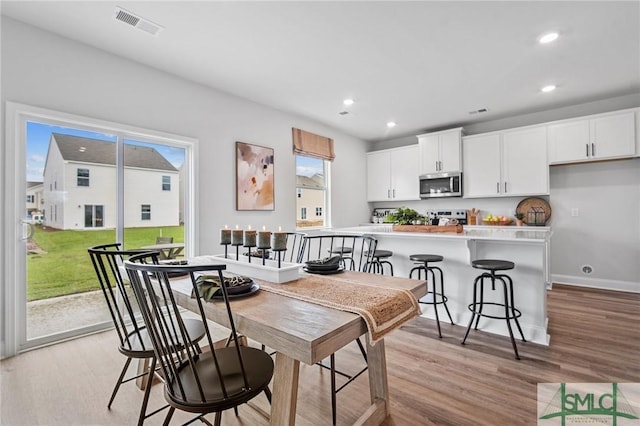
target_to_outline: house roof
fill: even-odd
[[[52,139],[57,145],[64,160],[89,163],[116,165],[116,154],[115,143],[96,139],[62,134],[52,133]],[[129,144],[125,144],[124,156],[125,162],[125,167],[133,167],[149,169],[172,171],[178,171],[173,165],[154,148]]]
[[[322,175],[316,174],[311,177],[309,177],[302,175],[297,175],[297,185],[298,187],[318,189],[324,189],[324,176]]]

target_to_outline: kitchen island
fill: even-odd
[[[527,340],[548,346],[550,337],[547,332],[546,291],[551,288],[550,277],[550,246],[551,230],[547,227],[483,226],[465,226],[462,233],[393,232],[391,225],[379,224],[346,228],[333,228],[331,232],[343,234],[367,234],[375,236],[378,241],[378,249],[391,250],[394,254],[389,260],[393,263],[395,276],[408,277],[410,271],[416,264],[408,259],[411,254],[437,254],[444,257],[444,261],[433,265],[443,269],[445,294],[449,299],[447,303],[455,324],[466,327],[471,315],[467,307],[472,301],[473,280],[483,271],[471,267],[471,261],[477,259],[500,259],[512,261],[516,265],[514,270],[505,271],[513,280],[516,307],[523,313],[519,321]],[[482,317],[478,329],[497,334],[508,335],[505,321]],[[485,286],[485,302],[502,302],[502,291],[490,291],[491,286]],[[435,319],[432,305],[421,304],[423,316]],[[440,318],[443,322],[446,315],[440,314]]]

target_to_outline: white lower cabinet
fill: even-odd
[[[557,164],[629,157],[635,155],[635,116],[633,110],[622,113],[606,114],[592,117],[549,124],[548,129],[549,164]]]
[[[547,152],[546,129],[543,125],[513,130],[465,137],[463,137],[463,194],[465,198],[535,195],[545,195],[549,193],[549,174],[547,162]]]
[[[367,201],[412,200],[419,200],[419,150],[417,144],[409,146],[367,153]]]

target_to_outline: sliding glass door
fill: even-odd
[[[21,199],[14,213],[24,230],[17,238],[15,257],[16,270],[7,272],[15,281],[15,286],[3,302],[9,324],[5,324],[4,332],[7,355],[36,346],[111,327],[111,319],[86,249],[95,245],[119,242],[127,249],[152,246],[161,240],[181,245],[180,256],[190,251],[188,235],[193,235],[192,181],[190,168],[194,141],[169,138],[156,134],[133,133],[116,125],[105,129],[105,123],[89,120],[64,120],[52,112],[46,115],[16,112],[15,159],[23,159],[16,165],[15,200]]]

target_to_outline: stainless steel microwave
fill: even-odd
[[[448,172],[446,173],[426,174],[420,176],[420,197],[423,198],[446,197],[462,197],[462,173],[458,172]]]

